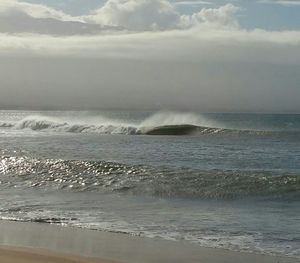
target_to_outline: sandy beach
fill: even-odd
[[[81,257],[77,256],[71,256],[61,255],[53,252],[53,253],[31,249],[6,247],[0,247],[0,261],[3,263],[113,263],[115,262],[105,260],[86,258]]]
[[[252,262],[273,263],[294,263],[299,262],[299,259],[293,258],[268,256],[249,253],[236,252],[219,249],[204,248],[183,242],[175,242],[149,238],[133,237],[125,234],[109,233],[98,231],[52,225],[33,223],[22,223],[3,221],[0,224],[0,262],[3,263],[41,263],[58,263],[62,262],[67,263],[110,263],[114,262],[135,263],[149,263],[156,262],[161,263],[170,262],[174,263],[178,262],[229,263],[239,262],[248,263]]]

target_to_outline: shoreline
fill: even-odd
[[[20,262],[30,262],[34,263],[40,261],[33,261],[43,258],[43,262],[52,263],[56,262],[101,263],[165,263],[197,262],[206,263],[230,263],[237,262],[250,263],[254,262],[271,263],[277,262],[284,263],[294,263],[299,262],[298,258],[285,257],[262,255],[244,252],[236,252],[222,249],[212,248],[205,248],[185,242],[161,240],[156,239],[131,236],[118,233],[113,233],[87,229],[60,226],[48,224],[5,221],[0,221],[0,262],[12,262],[16,263]],[[23,257],[32,259],[32,261],[22,261]],[[9,257],[15,260],[9,261]],[[18,254],[21,261],[18,261]]]

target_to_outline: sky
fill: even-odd
[[[300,0],[174,0],[22,0],[0,0],[0,108],[55,109],[150,109],[159,110],[164,109],[212,112],[300,112]]]

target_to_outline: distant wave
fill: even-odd
[[[186,135],[194,133],[198,131],[199,126],[192,125],[188,124],[184,124],[180,125],[168,125],[155,127],[144,131],[144,134],[151,135]]]
[[[234,135],[240,134],[249,135],[253,134],[254,135],[265,135],[269,134],[280,133],[281,132],[263,131],[248,130],[230,129],[220,128],[214,127],[210,127],[198,126],[187,124],[184,124],[180,125],[170,125],[154,127],[144,131],[143,133],[149,135],[195,135],[200,134],[204,135],[213,134],[229,134]]]
[[[258,197],[271,197],[291,199],[292,198],[300,199],[300,176],[291,174],[289,175],[275,174],[271,172],[261,171],[197,171],[185,168],[179,169],[162,169],[139,165],[128,165],[119,163],[100,161],[58,160],[52,159],[40,159],[25,157],[8,157],[2,156],[0,164],[1,187],[36,187],[40,188],[47,187],[53,187],[61,189],[68,189],[74,191],[114,191],[142,195],[149,195],[165,197],[210,198],[222,199],[231,198],[241,198],[249,196]]]
[[[87,133],[110,134],[139,135],[210,135],[217,134],[240,135],[269,135],[276,134],[280,135],[285,134],[299,134],[298,131],[291,132],[287,131],[269,131],[251,130],[217,127],[217,123],[210,122],[203,117],[194,114],[172,113],[165,112],[155,114],[139,123],[131,123],[120,120],[109,119],[101,116],[94,118],[83,119],[43,116],[39,115],[26,117],[18,122],[0,122],[0,128],[17,129],[22,130],[27,129],[35,131],[67,132],[74,133]]]
[[[129,135],[136,134],[141,134],[138,128],[130,125],[118,124],[112,124],[108,123],[100,124],[76,123],[72,123],[65,121],[57,119],[44,118],[38,117],[39,118],[32,117],[28,117],[14,125],[15,128],[20,129],[30,129],[36,131],[53,131],[60,132],[83,133],[88,133],[111,134],[125,134]]]
[[[0,128],[10,128],[15,126],[15,124],[10,122],[0,122]]]

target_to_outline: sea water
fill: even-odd
[[[0,219],[5,220],[27,221],[85,228],[179,241],[183,240],[207,247],[216,247],[240,251],[289,256],[300,258],[300,114],[212,114],[165,112],[111,111],[54,111],[50,112],[10,111],[0,111]],[[185,124],[194,128],[190,134],[177,135]],[[153,128],[160,131],[167,126],[169,131],[163,135],[148,135]]]

